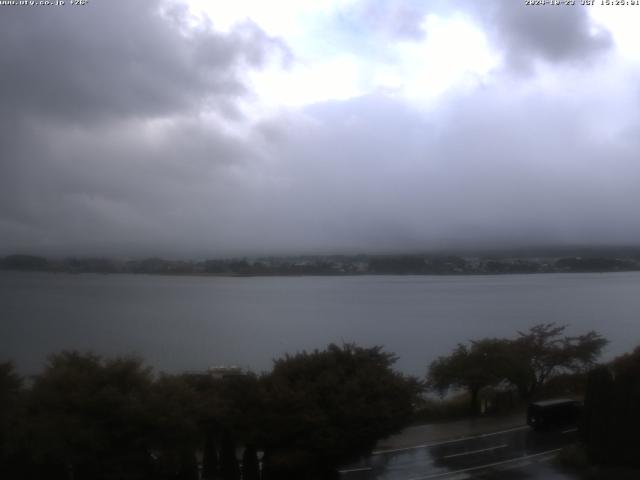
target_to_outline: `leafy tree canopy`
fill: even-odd
[[[567,325],[560,326],[553,323],[544,323],[532,327],[526,332],[518,332],[519,337],[510,342],[510,352],[506,378],[516,386],[522,398],[528,399],[533,397],[544,383],[550,378],[561,373],[568,373],[585,372],[594,365],[608,341],[594,331],[590,331],[585,334],[573,337],[563,335]]]
[[[286,478],[285,472],[296,472],[299,476],[301,470],[320,471],[371,449],[378,440],[402,428],[410,417],[421,386],[416,379],[403,376],[391,369],[397,357],[383,351],[381,347],[363,348],[350,344],[339,346],[332,344],[325,350],[287,356],[275,362],[272,373],[263,378],[267,401],[265,416],[264,431],[269,433],[266,446],[268,468],[279,472],[277,478]]]
[[[611,364],[599,366],[591,371],[588,378],[581,434],[590,458],[595,463],[609,465],[640,467],[640,458],[637,453],[640,449],[640,440],[637,433],[640,427],[640,346],[634,352],[617,358]]]
[[[33,444],[29,446],[35,458],[45,463],[49,462],[77,478],[101,478],[109,472],[115,473],[123,469],[143,468],[149,454],[144,447],[148,435],[150,418],[147,409],[152,379],[151,372],[138,358],[119,358],[105,361],[99,356],[68,351],[51,356],[44,372],[36,377],[30,395],[30,413],[29,422]]]
[[[507,382],[515,387],[523,399],[529,399],[535,396],[541,386],[550,379],[561,374],[585,372],[594,365],[607,341],[597,333],[593,331],[574,337],[563,335],[567,326],[560,326],[553,323],[544,323],[533,326],[527,332],[518,332],[516,339],[500,339],[492,338],[473,341],[468,345],[459,344],[450,355],[441,357],[431,363],[428,372],[428,384],[434,389],[442,393],[451,388],[463,388],[469,392],[471,401],[470,407],[472,412],[477,413],[479,392],[482,388]]]
[[[467,390],[470,396],[470,411],[476,414],[479,410],[478,399],[481,388],[501,382],[504,375],[504,366],[507,361],[508,341],[499,339],[485,339],[477,341],[472,341],[469,346],[460,343],[449,356],[440,357],[430,364],[428,375],[428,385],[442,393],[451,388],[461,388]]]

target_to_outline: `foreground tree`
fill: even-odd
[[[469,346],[459,343],[450,356],[442,356],[430,364],[428,375],[428,385],[443,394],[453,387],[466,390],[469,395],[469,410],[471,414],[479,414],[479,398],[481,390],[485,387],[499,383],[504,377],[504,366],[507,361],[508,341],[499,339],[485,339],[477,341],[472,341]]]
[[[378,439],[397,431],[405,425],[413,413],[413,406],[421,389],[418,381],[395,372],[391,368],[396,359],[392,354],[383,352],[380,347],[362,348],[349,344],[341,346],[331,345],[325,350],[288,356],[276,361],[272,373],[263,378],[267,402],[262,423],[265,434],[264,478],[274,479],[305,478],[332,478],[339,463],[370,451]]]
[[[533,398],[544,383],[555,376],[562,374],[585,373],[594,366],[604,347],[609,342],[593,330],[583,335],[572,337],[563,335],[567,325],[559,326],[554,323],[537,324],[530,328],[528,332],[518,332],[519,337],[509,342],[509,351],[508,360],[505,365],[505,375],[507,380],[516,387],[521,398],[527,400]]]
[[[149,418],[149,430],[146,436],[146,443],[153,454],[158,459],[155,470],[158,478],[178,478],[186,480],[197,480],[197,463],[195,459],[195,453],[197,448],[204,443],[204,436],[201,432],[200,425],[200,397],[183,375],[169,375],[163,374],[153,383],[146,407]]]
[[[29,398],[29,429],[32,470],[30,474],[34,478],[63,478],[72,480],[111,478],[126,475],[130,478],[143,478],[150,473],[151,464],[145,441],[148,434],[150,417],[146,414],[152,377],[150,370],[142,366],[141,361],[132,357],[106,361],[96,355],[73,352],[64,352],[51,357],[45,371],[35,379]],[[24,471],[22,478],[30,478]]]
[[[611,449],[615,447],[612,438],[613,393],[614,382],[611,370],[608,366],[601,365],[595,368],[588,374],[583,413],[580,428],[580,434],[585,443],[589,457],[595,464],[604,463],[611,455]]]
[[[23,426],[21,422],[23,411],[21,403],[23,394],[22,385],[22,379],[15,371],[13,364],[9,362],[2,362],[0,366],[0,478],[7,478],[19,471],[22,460],[20,456],[20,445],[22,441],[21,435]]]
[[[243,453],[242,470],[242,480],[260,480],[260,474],[259,463],[257,455],[257,451],[255,447],[250,445],[245,448]]]
[[[218,456],[217,447],[215,439],[215,434],[212,430],[205,433],[205,440],[203,452],[202,471],[202,480],[214,480],[218,472]]]
[[[69,351],[51,356],[43,372],[35,377],[32,387],[25,390],[10,364],[0,364],[0,475],[3,479],[94,480],[120,479],[139,480],[195,480],[199,477],[195,452],[203,452],[202,479],[249,480],[259,478],[259,451],[264,451],[262,479],[333,478],[335,466],[371,449],[377,440],[403,427],[410,418],[421,387],[420,382],[391,370],[396,357],[379,349],[331,345],[326,350],[289,356],[275,362],[273,372],[260,377],[242,374],[219,379],[206,374],[161,375],[157,377],[136,358],[105,359],[94,354]],[[9,427],[13,418],[19,418],[22,424],[19,442]],[[236,457],[236,445],[244,449],[242,473]],[[15,452],[8,452],[9,443]]]
[[[607,366],[601,366],[590,372],[587,387],[583,420],[581,431],[582,437],[585,442],[590,459],[597,464],[620,466],[640,467],[640,441],[638,434],[640,427],[640,346],[632,353],[619,357]]]
[[[463,389],[468,392],[470,400],[470,412],[476,415],[479,411],[479,397],[483,388],[505,382],[516,388],[521,399],[527,401],[534,397],[546,382],[561,375],[576,374],[585,374],[595,363],[607,341],[594,331],[576,337],[562,336],[567,326],[558,326],[553,323],[534,325],[528,332],[518,332],[518,337],[514,339],[497,339],[493,338],[473,341],[468,345],[459,344],[450,355],[440,357],[430,364],[428,375],[428,385],[442,394],[453,388]]]

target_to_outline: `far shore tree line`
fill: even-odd
[[[10,362],[0,363],[0,479],[100,480],[105,479],[244,480],[337,479],[337,466],[371,452],[377,441],[407,426],[424,403],[424,391],[444,392],[460,388],[468,393],[470,414],[478,414],[481,392],[502,390],[514,392],[525,402],[545,395],[553,383],[570,377],[574,395],[586,392],[584,421],[581,429],[590,458],[597,463],[637,464],[638,441],[634,435],[640,427],[640,349],[607,365],[595,365],[606,340],[593,331],[576,337],[565,336],[565,327],[552,324],[539,324],[511,339],[488,338],[458,345],[451,353],[432,362],[424,380],[402,374],[392,369],[397,357],[379,347],[365,348],[351,344],[329,345],[326,349],[300,353],[275,360],[271,371],[258,375],[248,372],[220,377],[208,373],[156,374],[137,357],[105,358],[89,353],[66,351],[50,356],[42,373],[27,379],[21,377]],[[629,443],[617,449],[623,439]]]
[[[640,250],[610,250],[587,252],[585,256],[573,251],[573,256],[567,256],[567,251],[558,256],[546,251],[543,255],[514,255],[506,253],[491,255],[460,256],[447,254],[414,255],[310,255],[306,256],[191,260],[172,260],[160,258],[124,259],[101,257],[72,257],[53,259],[27,254],[13,254],[0,259],[0,268],[15,271],[41,271],[63,273],[110,273],[188,275],[277,276],[316,275],[441,275],[594,272],[640,271]]]

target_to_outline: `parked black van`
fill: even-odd
[[[554,399],[535,402],[529,404],[527,412],[527,424],[537,430],[548,429],[569,426],[577,426],[579,421],[582,410],[582,402],[571,399]]]

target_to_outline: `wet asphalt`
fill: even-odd
[[[535,432],[527,426],[519,426],[492,433],[475,435],[453,440],[434,442],[408,447],[376,451],[369,457],[358,462],[341,467],[340,471],[342,480],[411,480],[480,478],[485,479],[550,479],[557,480],[575,478],[557,470],[552,461],[560,449],[577,441],[577,429],[568,427],[551,431]]]

